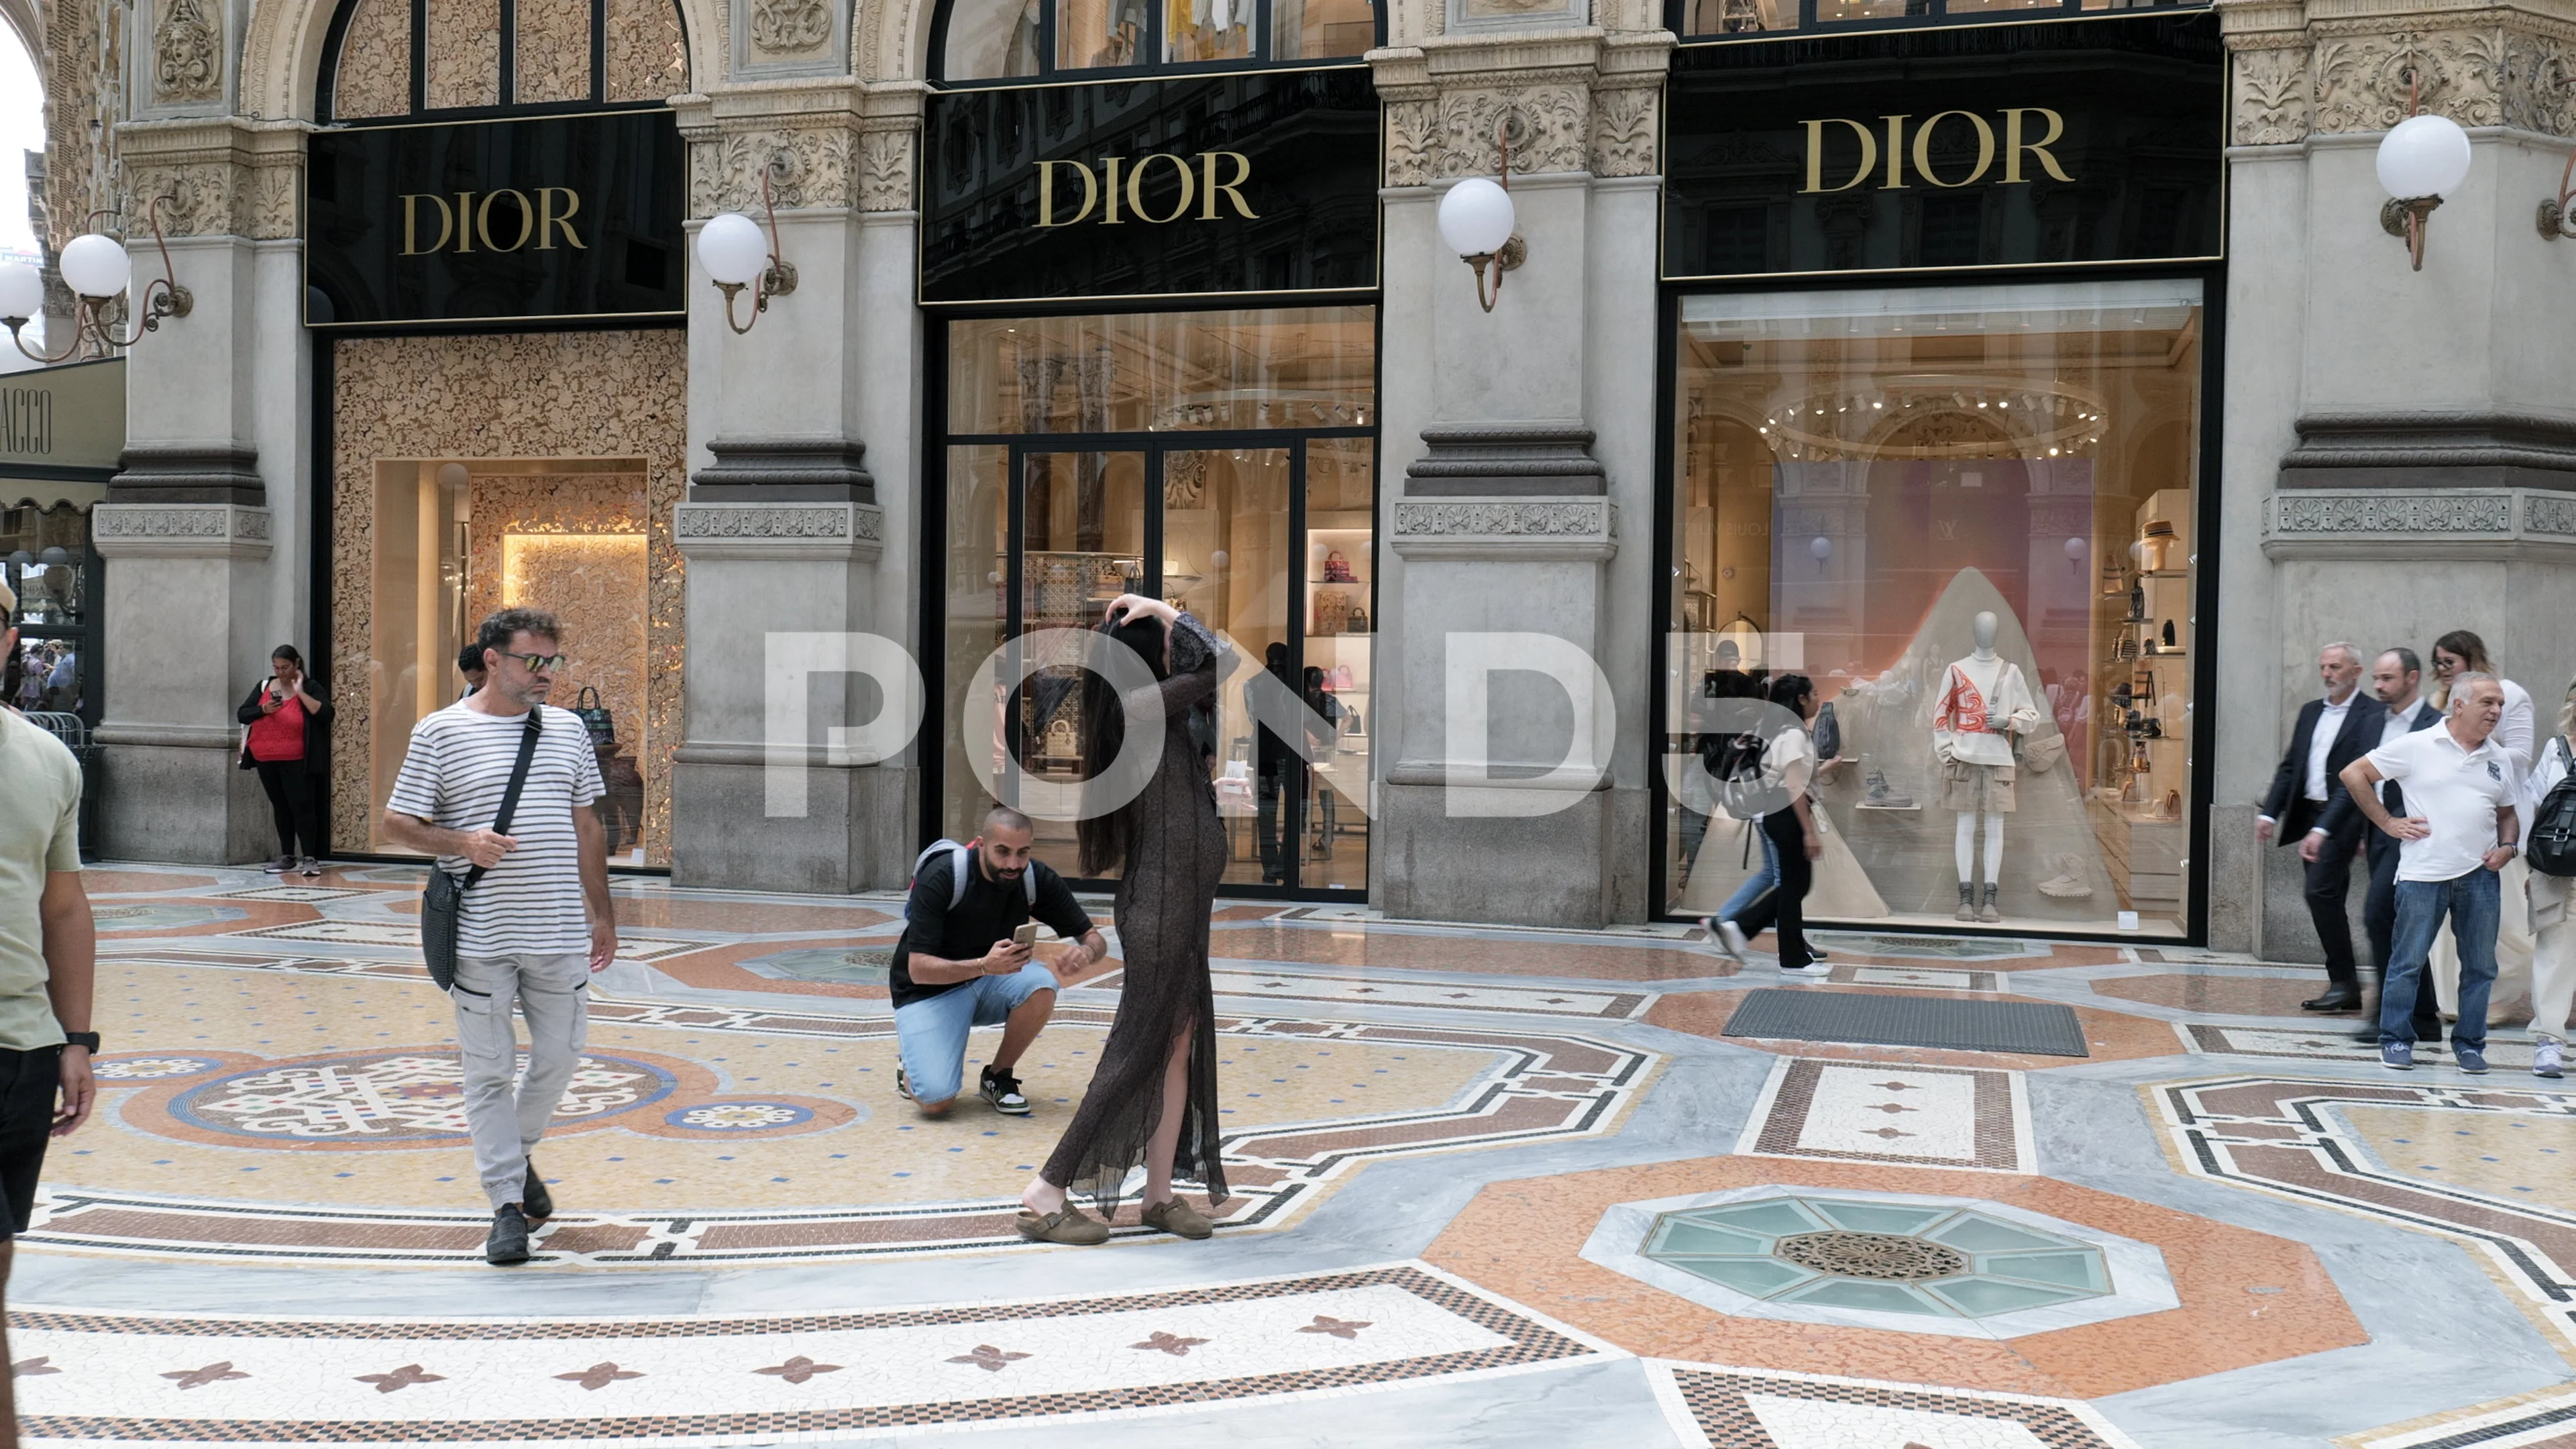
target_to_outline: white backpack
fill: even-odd
[[[916,858],[913,874],[915,882],[923,867],[937,854],[944,851],[948,853],[952,869],[952,880],[949,907],[953,910],[962,904],[969,880],[971,848],[965,844],[943,838],[923,850]],[[1036,862],[1032,861],[1029,867],[1022,872],[1022,882],[1027,902],[1033,908],[1037,898]]]

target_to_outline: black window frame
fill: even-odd
[[[1056,60],[1057,0],[1035,0],[1039,8],[1038,73],[1022,77],[951,78],[945,74],[949,28],[957,0],[941,0],[933,15],[926,71],[929,84],[942,89],[1064,84],[1068,82],[1222,74],[1242,71],[1366,65],[1366,55],[1276,58],[1270,55],[1274,0],[1253,0],[1255,14],[1252,26],[1254,54],[1244,58],[1176,63],[1150,59],[1142,63],[1115,67],[1059,67]],[[1158,58],[1164,49],[1164,7],[1158,2],[1146,6],[1147,26],[1139,45],[1140,54]],[[1373,49],[1387,45],[1387,0],[1368,0],[1374,26]]]
[[[1908,15],[1844,20],[1819,19],[1820,0],[1797,0],[1798,22],[1794,28],[1724,32],[1684,31],[1690,0],[1664,0],[1665,24],[1682,43],[1691,45],[1780,40],[1858,32],[2056,21],[2075,18],[2115,18],[2143,11],[2205,10],[2212,8],[2212,0],[2137,0],[2108,9],[2088,8],[2083,0],[2059,0],[2055,4],[2000,10],[1949,11],[1950,0],[1908,0]]]

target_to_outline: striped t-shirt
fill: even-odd
[[[462,897],[457,952],[465,957],[586,951],[590,932],[583,904],[573,812],[605,794],[591,739],[581,720],[569,711],[540,705],[541,735],[508,833],[519,844]],[[471,831],[490,827],[497,816],[522,738],[526,715],[489,715],[461,703],[431,713],[416,723],[388,807],[442,828]],[[472,868],[464,857],[441,856],[437,867],[459,875]]]

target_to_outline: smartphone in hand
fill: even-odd
[[[1024,923],[1015,929],[1012,937],[1014,945],[1024,948],[1032,948],[1036,941],[1038,929],[1037,923]]]

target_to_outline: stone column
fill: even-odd
[[[93,512],[93,535],[106,564],[105,613],[112,631],[102,650],[103,837],[109,855],[211,864],[270,857],[277,850],[269,810],[252,776],[235,768],[240,733],[232,712],[279,642],[312,647],[302,570],[281,563],[304,556],[309,493],[310,379],[293,211],[302,135],[296,128],[217,117],[128,123],[117,130],[124,167],[123,224],[134,269],[128,312],[139,316],[149,280],[163,275],[163,257],[144,218],[157,209],[175,279],[191,293],[188,315],[166,319],[129,349],[127,449],[107,501]]]
[[[1384,767],[1372,860],[1374,897],[1394,916],[1592,927],[1650,912],[1649,848],[1651,550],[1639,546],[1655,506],[1657,104],[1671,39],[1640,6],[1575,4],[1549,16],[1453,0],[1445,17],[1409,17],[1443,31],[1377,54],[1377,78],[1388,103],[1381,397],[1383,428],[1380,679],[1395,684],[1376,745]],[[1544,634],[1574,645],[1607,680],[1588,778],[1540,774],[1564,757],[1577,723],[1559,686],[1522,671],[1493,676],[1494,727],[1485,741],[1448,738],[1449,636],[1458,632]],[[1484,311],[1465,266],[1437,238],[1437,200],[1458,179],[1501,174],[1505,143],[1525,263],[1504,276],[1497,305]]]
[[[911,551],[911,419],[918,416],[918,328],[912,314],[910,161],[918,111],[917,87],[875,96],[841,76],[723,89],[681,111],[690,153],[692,231],[717,210],[738,210],[766,224],[762,179],[777,213],[778,246],[796,281],[739,335],[726,320],[724,296],[691,263],[691,488],[674,533],[688,564],[687,734],[674,764],[673,879],[687,885],[815,891],[899,886],[909,874],[918,775],[908,751],[883,758],[843,759],[825,748],[831,729],[866,724],[879,704],[875,687],[852,676],[813,683],[805,740],[789,743],[808,768],[804,815],[767,814],[766,670],[772,635],[870,633],[913,644],[906,569],[879,570],[891,529]],[[867,465],[869,435],[891,435],[890,460],[906,481],[882,501]],[[732,312],[735,323],[753,318],[747,291]]]
[[[2539,202],[2553,198],[2576,128],[2568,7],[2351,16],[2290,2],[2222,6],[2232,58],[2232,183],[2221,543],[2199,561],[2220,568],[2225,614],[2218,631],[2219,695],[2198,713],[2216,726],[2211,943],[2285,960],[2320,960],[2292,850],[2255,850],[2252,807],[2281,755],[2296,706],[2315,694],[2314,659],[2320,644],[2348,638],[2368,653],[2400,643],[2426,655],[2435,636],[2458,627],[2482,634],[2502,671],[2531,689],[2545,734],[2576,659],[2564,621],[2576,612],[2576,413],[2564,381],[2576,372],[2576,344],[2561,313],[2530,299],[2563,295],[2576,260],[2576,241],[2545,239],[2534,221]],[[2382,231],[2374,148],[2415,104],[2468,127],[2475,155],[2469,179],[2431,215],[2423,270],[2411,271],[2405,242]]]

